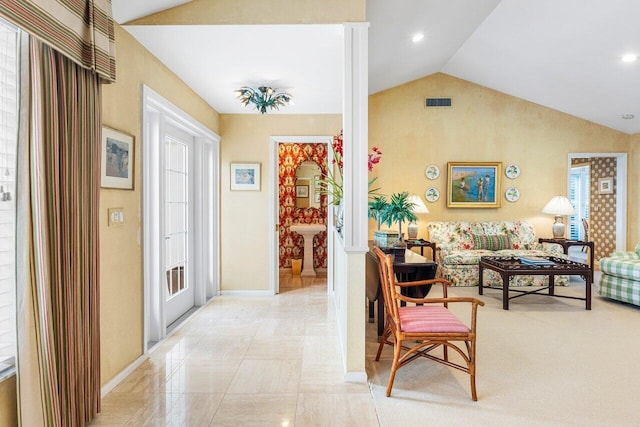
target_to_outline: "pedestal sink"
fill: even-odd
[[[316,275],[313,265],[313,236],[318,233],[326,230],[326,226],[323,224],[298,224],[300,223],[289,226],[291,231],[301,234],[304,239],[304,252],[303,269],[300,276],[306,276],[315,277]]]

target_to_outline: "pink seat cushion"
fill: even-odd
[[[429,332],[442,333],[452,332],[459,333],[469,333],[469,328],[464,324],[453,314],[446,308],[442,306],[408,306],[399,308],[399,313],[402,332],[409,333]]]

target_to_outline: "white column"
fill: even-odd
[[[344,170],[344,237],[345,251],[353,253],[366,253],[368,249],[368,223],[367,219],[368,183],[367,155],[368,151],[368,31],[369,23],[344,23],[344,65],[343,130],[344,150],[343,154]]]

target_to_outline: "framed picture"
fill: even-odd
[[[261,163],[231,163],[230,174],[231,172],[231,191],[260,191],[261,179]]]
[[[613,194],[613,180],[612,176],[607,178],[599,178],[598,181],[598,194]]]
[[[500,188],[501,184],[502,164],[498,162],[448,162],[447,207],[454,208],[496,208],[500,207],[501,201],[501,192]]]
[[[101,172],[101,187],[106,188],[133,190],[134,140],[134,136],[103,126],[102,129],[102,149]]]
[[[320,193],[315,193],[315,203],[320,203],[320,195],[321,197]]]
[[[320,190],[320,175],[315,175],[314,178],[314,189],[316,190]]]
[[[296,185],[296,197],[304,198],[308,198],[309,196],[309,186],[307,185]]]

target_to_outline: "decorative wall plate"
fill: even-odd
[[[505,169],[505,174],[508,178],[512,179],[517,178],[520,174],[520,169],[518,165],[514,164],[509,164]]]
[[[505,198],[510,202],[514,202],[518,200],[520,196],[519,190],[515,187],[511,187],[506,190],[505,194]]]
[[[435,202],[439,199],[440,195],[439,191],[435,188],[434,189],[433,187],[428,189],[425,193],[425,199],[429,202]]]
[[[435,165],[429,165],[425,170],[425,174],[427,178],[433,180],[438,178],[440,174],[439,168]]]

